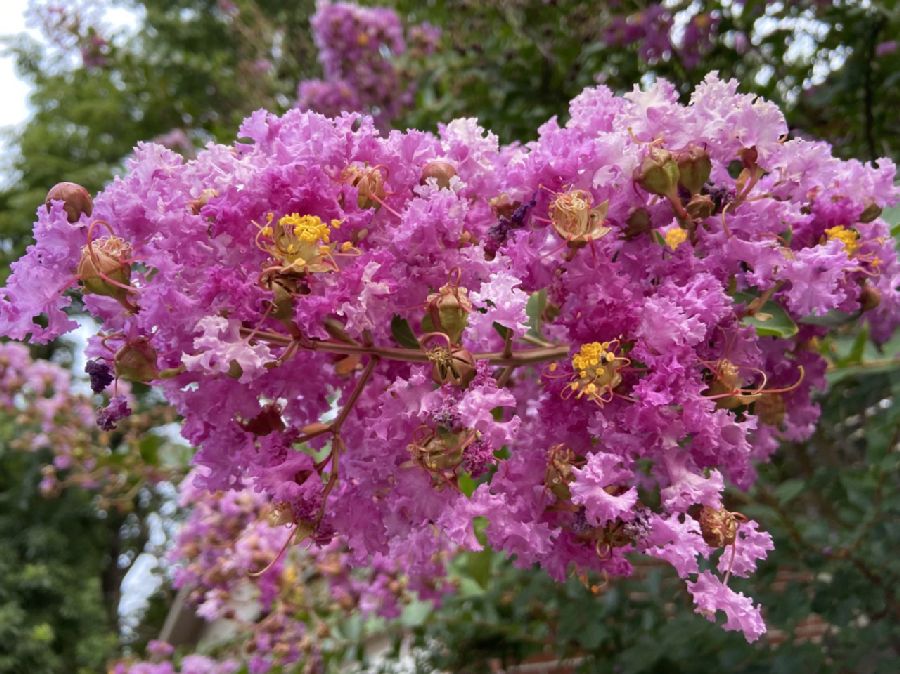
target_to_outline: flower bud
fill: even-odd
[[[699,194],[711,174],[711,160],[706,150],[696,144],[692,144],[675,155],[679,173],[679,184],[686,189],[693,195]]]
[[[699,220],[710,217],[715,212],[715,205],[713,201],[708,195],[696,194],[686,204],[685,209],[692,219]]]
[[[442,347],[438,347],[429,353],[429,359],[433,361],[432,378],[439,385],[450,383],[460,388],[465,388],[472,380],[476,373],[476,363],[471,353],[466,349],[459,347],[455,347],[451,350]]]
[[[636,174],[635,179],[638,184],[652,194],[663,196],[677,196],[677,187],[679,180],[679,167],[672,155],[669,151],[653,147],[642,162]]]
[[[115,363],[117,376],[135,382],[146,383],[158,378],[159,374],[157,366],[157,354],[147,337],[141,337],[127,343],[116,352]]]
[[[269,525],[274,527],[281,526],[293,523],[294,516],[290,504],[286,502],[279,502],[271,506],[271,510],[267,514],[267,521]]]
[[[377,208],[386,195],[384,184],[384,176],[379,168],[355,163],[347,166],[343,171],[341,177],[344,182],[357,189],[357,206],[362,209]]]
[[[468,315],[474,309],[467,295],[467,289],[451,284],[446,284],[440,288],[437,293],[430,294],[427,298],[427,310],[435,330],[445,333],[453,344],[458,344],[468,324]]]
[[[864,223],[870,223],[882,215],[882,208],[873,202],[870,202],[859,216],[859,222]]]
[[[646,208],[638,207],[630,210],[626,220],[626,226],[623,233],[626,240],[632,240],[651,230],[652,226],[650,214]]]
[[[67,220],[71,223],[78,221],[83,213],[88,216],[92,215],[93,206],[92,199],[88,191],[80,185],[70,182],[63,182],[55,184],[48,192],[45,201],[48,211],[52,201],[64,201],[64,209],[67,214]]]
[[[229,368],[226,374],[231,378],[236,380],[241,378],[243,375],[243,368],[237,360],[232,359],[229,363]]]
[[[87,293],[114,297],[118,299],[124,299],[128,292],[116,283],[125,286],[129,285],[131,268],[129,261],[132,249],[127,242],[115,236],[109,236],[94,240],[83,248],[76,274]]]
[[[423,168],[420,183],[425,184],[429,178],[434,178],[439,188],[444,189],[448,188],[452,178],[457,175],[455,167],[447,161],[438,160],[434,160],[426,163]]]
[[[881,302],[881,294],[878,289],[868,284],[865,284],[862,289],[859,298],[861,309],[864,312],[872,310],[878,307]]]

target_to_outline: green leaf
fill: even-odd
[[[804,490],[806,485],[804,480],[800,479],[788,479],[775,488],[775,494],[779,502],[783,505],[788,503],[798,496]]]
[[[744,325],[754,327],[759,336],[771,336],[783,338],[789,338],[797,334],[799,328],[782,306],[771,300],[765,303],[757,312],[742,319]],[[744,292],[734,294],[734,300],[740,303],[748,304],[757,298],[754,294]]]
[[[468,472],[462,471],[458,477],[458,485],[460,490],[465,496],[470,498],[474,492],[477,486],[476,482]]]
[[[528,318],[529,331],[529,335],[542,338],[542,329],[543,315],[547,305],[547,290],[543,289],[534,293],[530,296],[526,305],[526,314]]]
[[[821,315],[812,315],[803,317],[799,319],[801,323],[827,327],[835,327],[843,325],[856,319],[856,316],[835,310],[833,310]]]
[[[406,348],[416,349],[420,349],[421,347],[407,320],[398,315],[394,315],[391,321],[391,333],[395,341],[400,345]]]
[[[652,239],[661,247],[665,248],[667,244],[663,235],[659,231],[654,229],[651,233]]]
[[[513,335],[513,330],[503,325],[498,322],[494,321],[492,325],[493,327],[504,341],[511,339]]]
[[[483,588],[487,588],[492,576],[491,572],[493,553],[491,550],[488,549],[476,552],[469,552],[465,553],[464,571],[466,575],[475,581]]]
[[[840,367],[862,364],[865,350],[868,340],[868,326],[864,325],[858,332],[847,354],[843,357],[837,359],[836,365]]]
[[[147,434],[139,441],[139,451],[141,458],[145,464],[152,466],[158,466],[160,463],[159,449],[164,444],[164,439],[156,434]]]
[[[414,628],[423,625],[433,610],[433,604],[426,602],[416,601],[409,604],[404,608],[400,617],[400,621],[402,625],[408,628]]]

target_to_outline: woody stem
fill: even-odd
[[[371,345],[348,344],[329,340],[305,340],[299,343],[299,349],[339,354],[352,354],[376,356],[386,360],[427,363],[429,359],[427,352],[417,349]],[[570,350],[570,345],[560,345],[511,352],[508,356],[502,352],[484,352],[472,354],[475,360],[484,360],[496,365],[517,366],[559,360],[566,357]],[[278,345],[288,346],[296,342],[292,337],[275,332],[258,330],[253,338]],[[245,336],[251,334],[252,329],[242,328],[242,332]]]

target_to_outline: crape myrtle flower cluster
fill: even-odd
[[[174,586],[188,588],[198,615],[211,622],[227,621],[237,634],[224,649],[230,656],[219,655],[216,664],[227,672],[234,662],[245,662],[251,674],[260,674],[291,665],[304,667],[303,671],[320,671],[321,647],[331,628],[327,618],[356,612],[395,618],[412,596],[408,589],[408,579],[398,572],[396,561],[378,557],[364,570],[352,570],[340,545],[294,547],[283,555],[279,553],[290,531],[285,528],[284,512],[271,506],[261,494],[250,489],[211,493],[197,486],[192,474],[181,485],[180,505],[190,513],[168,557],[174,566]],[[173,648],[158,644],[147,650],[154,662],[122,662],[115,671],[132,674],[172,665]]]
[[[103,3],[80,0],[69,0],[62,2],[55,0],[30,0],[27,12],[28,18],[40,28],[47,41],[62,54],[69,55],[77,52],[83,67],[88,70],[100,69],[107,65],[112,47],[109,41],[103,35],[107,31],[103,19]]]
[[[432,25],[425,23],[409,27],[406,36],[400,16],[391,9],[383,7],[367,8],[351,3],[320,0],[311,22],[312,32],[325,78],[304,80],[298,85],[298,107],[336,116],[344,111],[363,111],[372,115],[379,128],[386,128],[392,119],[412,103],[415,90],[413,79],[404,69],[400,57],[407,56],[411,59],[420,59],[435,51],[441,32]]]
[[[148,644],[148,650],[152,650],[155,654],[154,660],[146,662],[119,662],[109,669],[110,674],[238,674],[241,669],[240,663],[235,659],[218,660],[204,655],[195,654],[187,655],[176,664],[167,658],[172,652],[172,647],[164,642],[155,641]]]
[[[140,144],[123,175],[96,197],[90,214],[56,198],[38,209],[34,246],[16,263],[0,303],[0,328],[8,337],[46,342],[76,326],[64,310],[76,294],[102,328],[88,347],[89,357],[109,363],[118,377],[155,383],[184,418],[182,434],[197,448],[198,489],[254,489],[290,523],[293,542],[345,546],[347,563],[362,566],[377,558],[396,559],[410,579],[439,578],[448,549],[477,549],[486,542],[526,567],[537,563],[556,579],[630,574],[630,554],[664,559],[684,579],[699,612],[754,641],[765,631],[760,607],[730,586],[733,576],[748,577],[773,544],[769,535],[723,501],[723,485],[751,486],[755,462],[767,459],[781,440],[808,438],[819,414],[811,393],[824,385],[825,362],[815,346],[837,320],[865,322],[874,341],[886,341],[898,323],[900,268],[881,209],[897,201],[893,164],[836,160],[826,143],[790,140],[780,111],[710,74],[684,106],[666,81],[618,97],[605,87],[588,88],[571,102],[569,123],[546,122],[534,143],[504,147],[472,119],[453,120],[433,134],[412,130],[381,134],[369,118],[350,113],[333,119],[294,109],[280,118],[261,110],[245,120],[234,146],[210,145],[190,162],[157,145]]]
[[[177,476],[178,470],[147,460],[149,448],[157,449],[162,442],[160,437],[147,434],[154,428],[175,420],[172,409],[160,404],[132,415],[130,407],[137,407],[130,393],[128,381],[113,385],[114,377],[109,367],[96,363],[87,364],[94,393],[104,393],[111,403],[95,412],[92,397],[79,391],[70,371],[52,362],[33,359],[25,346],[14,343],[0,344],[0,414],[16,431],[6,442],[13,451],[47,453],[49,461],[41,470],[40,492],[51,498],[69,486],[81,488],[97,493],[99,507],[127,510],[132,507],[132,498],[141,485],[152,485]],[[123,418],[121,426],[116,428],[115,416]]]

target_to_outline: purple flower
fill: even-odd
[[[111,398],[107,406],[98,410],[96,419],[98,427],[105,431],[110,431],[115,429],[120,420],[131,415],[132,411],[125,396],[118,395]]]
[[[733,591],[708,571],[701,572],[696,581],[687,583],[688,590],[694,597],[695,611],[714,623],[718,611],[724,612],[726,617],[724,628],[730,631],[741,631],[749,642],[756,641],[766,630],[759,607],[753,605],[752,600],[741,593]]]
[[[94,393],[100,393],[108,387],[114,380],[114,376],[110,367],[106,362],[97,360],[88,360],[85,366],[85,372],[89,375],[91,388]]]
[[[896,52],[898,48],[898,40],[888,40],[880,43],[876,45],[875,53],[876,57],[881,58],[887,56]]]

